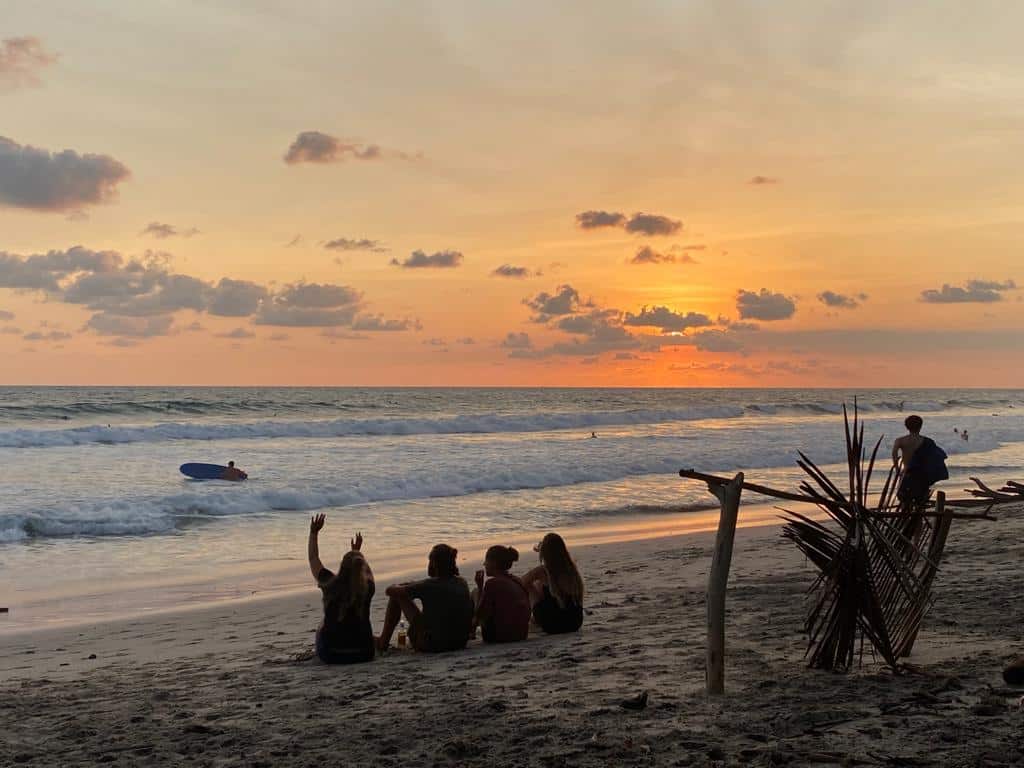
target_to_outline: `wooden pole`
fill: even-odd
[[[937,573],[953,518],[953,514],[945,510],[946,496],[944,491],[936,491],[936,511],[939,515],[928,553],[928,560],[922,580],[924,590],[929,591]],[[918,634],[921,621],[909,637],[904,647],[899,655],[904,658],[910,655]]]
[[[721,512],[711,567],[709,573],[706,599],[707,617],[706,684],[708,695],[720,695],[724,693],[725,672],[724,668],[725,654],[725,598],[741,495],[743,488],[743,473],[738,473],[733,480],[724,485],[708,482],[708,488],[719,500]]]

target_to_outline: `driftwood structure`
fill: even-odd
[[[896,498],[902,479],[900,467],[891,467],[879,493],[871,492],[871,482],[882,437],[875,443],[869,454],[855,404],[852,421],[844,407],[847,466],[847,488],[841,489],[802,451],[797,462],[807,475],[796,493],[745,482],[742,472],[731,479],[684,468],[679,476],[704,482],[720,502],[721,513],[707,589],[707,689],[710,694],[724,693],[725,623],[725,595],[742,490],[788,501],[815,505],[824,515],[818,518],[784,509],[783,536],[793,541],[820,572],[809,589],[810,603],[805,628],[809,638],[807,654],[811,667],[847,672],[863,654],[865,643],[894,671],[900,671],[899,659],[910,654],[931,599],[931,590],[953,520],[995,520],[988,514],[994,505],[1024,501],[1024,483],[1008,482],[996,491],[974,477],[977,488],[968,490],[971,498],[947,499],[943,492],[911,509]],[[984,507],[983,511],[956,511]]]

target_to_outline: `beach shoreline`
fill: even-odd
[[[466,651],[434,656],[394,651],[366,666],[330,667],[306,659],[321,610],[315,588],[297,595],[88,627],[40,631],[0,637],[0,732],[6,733],[9,754],[23,764],[321,765],[336,762],[341,749],[348,765],[523,765],[554,766],[642,765],[845,765],[851,759],[878,765],[1012,765],[1021,761],[1019,694],[1005,688],[999,676],[1004,663],[1024,649],[1020,607],[1005,596],[1024,594],[1024,508],[1001,509],[998,521],[954,525],[935,589],[935,601],[911,658],[915,671],[897,677],[871,660],[847,676],[806,669],[803,597],[815,574],[775,527],[752,527],[738,531],[727,605],[726,697],[710,699],[704,693],[704,590],[713,532],[574,547],[588,584],[587,616],[581,633],[559,637],[537,636],[510,646],[486,646],[474,641]],[[641,712],[623,710],[620,703],[646,690],[650,703]],[[374,601],[374,626],[379,626],[384,600]]]
[[[310,581],[305,559],[305,518],[296,515],[294,550],[289,557],[266,563],[248,563],[243,567],[224,567],[212,561],[202,574],[183,581],[168,574],[146,581],[116,581],[95,585],[62,585],[60,590],[42,588],[25,595],[8,595],[10,613],[0,617],[0,637],[36,631],[115,622],[228,606],[233,603],[271,600],[309,593]],[[698,533],[717,530],[718,508],[657,515],[629,515],[560,529],[577,547]],[[424,569],[426,548],[387,550],[371,537],[363,548],[381,582],[410,578]],[[540,530],[489,539],[448,540],[460,550],[460,561],[469,573],[478,568],[480,556],[489,544],[500,543],[517,547],[525,558],[534,558],[531,548],[547,531]],[[340,558],[352,532],[344,529],[344,517],[331,515],[322,542],[324,562]],[[753,503],[744,507],[741,527],[779,525],[779,510],[769,504]]]

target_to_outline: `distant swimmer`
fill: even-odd
[[[969,437],[967,429],[965,429],[960,433],[961,435],[962,440],[966,442],[969,441]]]
[[[227,467],[224,471],[221,479],[233,481],[238,481],[247,479],[247,473],[235,467],[234,461],[229,461]]]
[[[596,432],[593,432],[593,430],[590,436],[591,439],[596,439],[597,437]]]
[[[901,412],[903,412],[905,404],[905,401],[901,401],[899,404],[898,409]]]

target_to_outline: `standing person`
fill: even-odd
[[[403,615],[409,621],[409,640],[414,649],[424,652],[442,652],[463,649],[469,640],[474,611],[474,606],[466,581],[460,577],[456,562],[457,550],[445,544],[436,544],[428,555],[428,578],[417,582],[391,585],[385,590],[389,600],[381,633],[376,642],[377,649],[382,652],[388,649],[394,631]],[[422,609],[415,603],[421,601]]]
[[[520,580],[508,571],[519,558],[519,553],[515,548],[496,545],[487,550],[484,561],[484,570],[478,571],[475,578],[477,589],[474,593],[476,606],[475,623],[481,627],[483,642],[496,643],[523,641],[527,638],[531,613],[531,600],[527,589]]]
[[[545,632],[552,634],[575,632],[581,627],[583,620],[584,583],[579,571],[568,550],[562,537],[556,533],[548,533],[536,548],[542,563],[523,577],[522,581],[530,593],[533,601],[533,617]]]
[[[318,586],[322,590],[323,619],[316,633],[316,654],[324,662],[330,664],[344,664],[366,662],[374,658],[374,641],[370,619],[370,607],[375,591],[375,582],[369,565],[361,551],[363,539],[360,532],[350,541],[351,549],[343,558],[336,574],[323,566],[318,554],[318,535],[325,523],[325,514],[318,514],[311,519],[308,546],[308,557],[310,569]]]
[[[969,441],[969,437],[967,429],[965,429],[961,432],[961,436],[962,440],[966,442]]]
[[[920,434],[924,420],[918,415],[910,415],[903,421],[909,433],[896,439],[893,444],[892,457],[894,465],[899,467],[902,458],[903,475],[897,495],[904,507],[908,509],[920,508],[927,502],[931,485],[940,480],[949,479],[948,471],[945,465],[946,453],[931,439]]]

